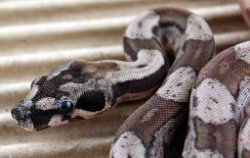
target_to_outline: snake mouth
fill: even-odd
[[[37,131],[37,129],[35,129],[31,120],[27,120],[26,122],[20,121],[19,120],[18,125],[27,131],[33,132],[31,131]]]

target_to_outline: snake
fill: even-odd
[[[203,157],[223,158],[244,157],[250,157],[250,120],[249,116],[250,94],[250,42],[244,42],[231,47],[223,51],[214,57],[215,51],[215,44],[213,33],[205,20],[192,12],[177,8],[164,7],[148,10],[138,15],[128,26],[124,34],[123,41],[124,50],[127,61],[110,60],[94,61],[79,60],[71,61],[52,70],[46,75],[37,78],[32,82],[30,91],[25,98],[18,103],[11,111],[12,116],[23,129],[30,131],[36,131],[69,123],[75,120],[94,118],[119,104],[124,102],[148,98],[148,100],[131,114],[120,127],[114,137],[110,152],[110,158],[153,158],[172,157],[164,154],[164,150],[170,146],[177,129],[183,121],[188,120],[188,127],[184,144],[182,156],[186,158]]]

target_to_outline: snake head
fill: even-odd
[[[73,120],[84,119],[91,118],[104,111],[111,106],[108,102],[109,98],[109,94],[110,84],[102,77],[94,75],[97,70],[93,71],[92,72],[93,66],[86,66],[86,64],[82,62],[75,61],[70,63],[63,65],[57,68],[50,72],[47,76],[43,76],[34,80],[31,85],[31,89],[27,96],[14,107],[11,111],[12,117],[17,120],[19,125],[25,129],[29,131],[34,131],[39,130],[50,127],[65,124]]]

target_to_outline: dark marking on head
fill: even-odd
[[[64,79],[64,82],[68,82],[68,81],[76,83],[83,83],[87,81],[91,78],[92,74],[90,73],[84,73],[85,68],[87,64],[87,62],[81,61],[74,61],[67,70],[62,71],[58,76],[60,77],[60,80]],[[72,77],[68,79],[69,78],[63,78],[63,76],[65,76],[68,75],[72,76]]]
[[[46,83],[47,77],[47,76],[42,76],[37,82],[36,84],[38,85],[42,85],[45,81]]]
[[[37,86],[44,84],[42,83],[46,82],[47,78],[47,76],[42,76],[39,78],[37,78],[33,80],[31,84],[31,89],[34,84],[39,85]]]
[[[58,90],[58,86],[62,83],[62,81],[56,78],[51,80],[46,80],[48,81],[41,83],[43,84],[39,84],[39,88],[38,91],[35,96],[31,99],[34,104],[36,102],[43,98],[48,97],[52,97],[56,99],[58,99],[62,97],[63,96],[68,96],[68,93],[67,92],[63,92]]]
[[[48,125],[48,124],[53,116],[54,116],[54,114],[58,112],[56,109],[52,110],[47,110],[45,111],[32,107],[30,111],[31,111],[31,115],[30,116],[33,123],[34,127],[36,130],[40,130],[46,128],[50,127]]]
[[[98,91],[97,91],[91,90],[93,91],[88,91],[84,92],[84,94],[79,98],[77,103],[76,106],[77,109],[81,109],[91,112],[95,112],[99,111],[103,109],[105,105],[105,97],[104,92]]]

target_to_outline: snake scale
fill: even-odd
[[[185,10],[173,8],[159,8],[142,13],[130,23],[125,32],[123,43],[126,57],[128,61],[121,61],[109,60],[92,62],[83,60],[73,61],[55,68],[48,75],[39,77],[32,82],[30,93],[15,107],[11,111],[13,118],[17,120],[19,125],[30,132],[68,123],[74,120],[92,118],[124,101],[135,100],[151,97],[147,101],[128,117],[117,132],[113,141],[110,153],[110,158],[147,158],[152,157],[157,158],[164,157],[164,147],[169,146],[179,124],[188,117],[188,131],[183,150],[182,157],[210,157],[217,158],[250,157],[250,120],[248,116],[250,101],[250,42],[245,42],[227,49],[212,58],[215,52],[215,45],[213,34],[208,25],[201,17]]]

